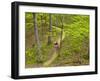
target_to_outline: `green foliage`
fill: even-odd
[[[25,55],[26,53],[25,57],[26,55],[25,61],[26,59],[26,64],[34,64],[36,61],[36,57],[35,59],[36,55],[36,51],[35,50],[37,49],[34,48],[30,48],[32,49],[27,49]]]
[[[41,45],[41,49],[42,53],[43,61],[44,62],[49,59],[52,55],[53,53],[52,49],[54,48],[54,43],[61,37],[61,33],[62,27],[63,25],[63,32],[65,33],[65,37],[64,38],[61,42],[62,42],[62,44],[59,51],[60,55],[58,58],[60,58],[60,60],[56,60],[54,66],[58,61],[58,65],[66,65],[66,61],[68,65],[75,65],[74,63],[78,60],[76,59],[79,58],[78,62],[83,62],[80,65],[85,64],[89,64],[89,52],[88,54],[89,48],[89,15],[83,15],[77,14],[79,15],[69,14],[51,14],[52,20],[52,32],[49,32],[49,24],[50,26],[49,19],[49,14],[47,13],[36,13],[37,19],[38,32]],[[34,46],[29,47],[31,48],[26,49],[26,53],[25,58],[26,56],[26,65],[35,65],[39,64],[37,61],[37,50],[38,46],[36,44],[35,40],[32,40],[34,43],[35,41]],[[25,17],[25,22],[26,35],[28,35],[32,31],[34,35],[34,25],[33,21],[34,19],[32,13],[28,12],[26,12]],[[49,45],[47,44],[48,40],[48,36],[51,36],[52,43]],[[27,44],[33,45],[30,43],[26,42],[26,47],[28,47]],[[27,41],[31,35],[30,36],[26,36]],[[79,65],[80,64],[76,63],[76,65]],[[42,65],[42,64],[39,65],[43,66]],[[63,20],[62,18],[63,16]]]

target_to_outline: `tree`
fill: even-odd
[[[61,26],[61,33],[60,37],[61,35],[60,40],[60,48],[59,53],[60,53],[60,51],[62,47],[62,43],[63,39],[62,41],[63,33],[64,24],[63,26],[64,20],[64,16],[62,15],[60,16]],[[60,55],[60,54],[59,54],[59,55]]]
[[[51,42],[51,38],[52,28],[52,17],[50,13],[49,15],[49,33],[48,40],[48,44],[52,43]]]
[[[61,16],[61,26],[62,24],[61,29],[61,42],[62,42],[63,30],[63,28],[64,16]]]
[[[37,55],[38,53],[37,58],[38,56],[37,61],[40,62],[42,61],[42,57],[41,46],[38,33],[37,21],[37,17],[35,13],[33,13],[34,25],[34,34],[37,47]]]
[[[41,14],[41,26],[42,34],[41,32],[43,38],[43,16]]]

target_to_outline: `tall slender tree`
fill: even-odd
[[[43,14],[40,15],[41,19],[41,27],[40,25],[41,29],[40,27],[41,31],[41,42],[42,42],[44,38],[44,34],[43,30],[44,32],[43,20]]]
[[[61,15],[61,35],[60,36],[62,37],[60,38],[60,51],[62,46],[63,28],[64,27],[63,22],[64,22],[64,16],[63,15]],[[61,53],[59,52],[59,53]],[[61,55],[59,54],[59,55]]]
[[[51,38],[52,30],[52,16],[53,15],[49,14],[49,33],[48,40],[48,44],[52,43],[51,42]]]
[[[33,13],[33,17],[34,21],[33,20],[34,24],[34,33],[35,39],[37,46],[37,55],[38,53],[37,57],[37,61],[40,62],[42,61],[42,57],[41,46],[39,38],[38,30],[37,23],[37,18],[36,13]]]
[[[63,30],[64,25],[63,24],[64,20],[64,16],[62,14],[61,19],[61,26],[62,24],[61,29],[61,40],[62,42]]]

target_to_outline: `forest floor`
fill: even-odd
[[[54,46],[52,50],[51,49],[52,55],[51,57],[50,55],[50,59],[43,63],[43,66],[50,66],[48,65],[52,64],[53,60],[54,62],[55,60],[58,56],[58,53],[59,49],[56,49]],[[59,37],[57,40],[59,47],[60,49],[60,44],[63,40],[65,37],[65,32],[63,31],[62,39]],[[61,30],[62,29],[54,26],[52,27],[54,28],[58,31],[60,32]],[[61,42],[61,40],[62,40],[62,41]],[[53,52],[52,53],[52,51],[53,51]]]
[[[81,65],[85,64],[83,63],[88,64],[88,60],[84,62],[81,64],[82,61],[85,61],[81,59],[80,61],[80,54],[75,55],[77,54],[68,55],[67,57],[62,56],[64,55],[59,55],[59,49],[55,49],[54,45],[49,51],[47,55],[46,56],[47,60],[46,60],[42,63],[38,63],[28,64],[25,66],[26,68],[39,67],[43,67],[56,66],[64,66],[75,65],[73,66],[77,65]],[[27,47],[31,47],[32,45],[31,46],[32,42],[33,39],[31,39],[33,36],[32,30],[31,30],[28,35],[29,35],[28,38],[28,40],[27,41],[31,43],[27,45],[29,46]],[[64,43],[63,42],[63,41],[65,37],[65,32],[63,31],[62,41],[61,41],[60,37],[56,40],[60,46],[60,42]],[[61,28],[56,27],[52,27],[54,28],[58,31],[61,31]]]

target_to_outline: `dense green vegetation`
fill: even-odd
[[[85,15],[65,14],[60,14],[38,13],[34,13],[26,12],[25,15],[25,50],[25,56],[26,62],[25,66],[26,68],[37,67],[43,67],[48,66],[46,67],[55,66],[68,66],[81,65],[85,65],[89,64],[89,15]]]

